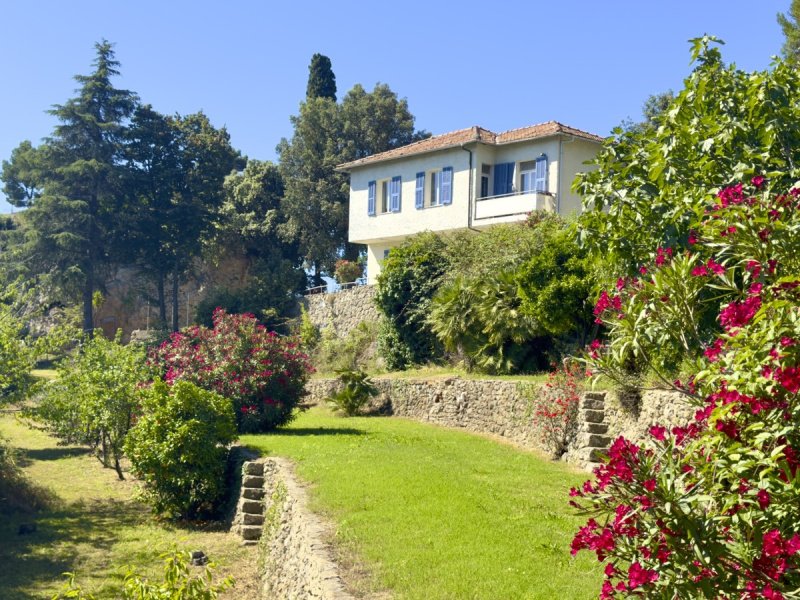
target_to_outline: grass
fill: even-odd
[[[451,366],[428,365],[402,371],[370,373],[372,377],[384,379],[440,379],[450,377],[458,377],[463,379],[480,380],[516,381],[535,383],[543,383],[547,381],[548,373],[543,373],[528,375],[490,375],[471,372]],[[336,378],[337,374],[333,372],[316,372],[311,378],[318,379]]]
[[[586,599],[597,596],[601,581],[600,569],[590,556],[569,557],[569,541],[583,520],[572,515],[567,503],[567,489],[585,480],[586,475],[531,453],[475,435],[396,418],[337,418],[319,407],[300,415],[290,426],[272,435],[244,436],[243,441],[267,454],[286,456],[296,461],[298,476],[311,483],[312,508],[327,515],[336,525],[335,539],[341,556],[362,558],[366,572],[354,585],[363,594],[387,589],[398,599]]]
[[[158,554],[171,550],[174,545],[187,550],[202,550],[219,564],[219,576],[233,574],[238,582],[227,598],[257,597],[256,557],[253,549],[242,547],[239,538],[217,527],[184,528],[155,520],[144,505],[132,499],[135,489],[132,481],[119,481],[113,470],[105,469],[84,448],[73,446],[58,446],[53,438],[42,432],[31,429],[9,414],[0,417],[0,432],[19,452],[17,461],[28,478],[51,491],[54,498],[49,509],[27,514],[18,512],[5,515],[0,520],[0,596],[5,600],[49,598],[63,585],[63,571],[75,572],[77,582],[100,598],[119,598],[122,578],[121,566],[129,565],[148,576],[161,578],[162,564]],[[18,536],[19,524],[36,522],[36,533]]]

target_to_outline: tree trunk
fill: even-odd
[[[178,265],[176,260],[173,268],[172,277],[172,288],[171,292],[172,296],[172,331],[177,332],[179,329],[179,305],[178,301],[179,291],[179,280]]]
[[[158,310],[159,328],[162,329],[166,329],[167,325],[166,307],[165,284],[165,275],[163,271],[159,270],[157,277]]]
[[[325,282],[322,277],[321,272],[321,268],[319,262],[315,261],[313,265],[314,269],[314,280],[313,278],[314,287],[325,285]]]
[[[89,267],[86,273],[86,280],[84,284],[82,292],[83,314],[83,331],[87,336],[92,337],[94,328],[93,319],[93,308],[94,284],[93,269]]]

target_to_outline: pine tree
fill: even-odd
[[[782,29],[785,39],[782,50],[784,56],[788,61],[797,62],[800,60],[800,0],[792,0],[788,13],[779,13],[776,18]]]
[[[336,102],[336,91],[337,91],[335,74],[333,73],[330,58],[316,52],[312,57],[309,67],[309,75],[306,95],[307,99],[320,98],[328,98]]]

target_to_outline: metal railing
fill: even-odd
[[[556,195],[550,192],[544,191],[528,190],[530,191],[513,191],[509,193],[497,195],[481,197],[476,199],[477,202],[517,196],[537,194],[552,197]]]
[[[302,294],[303,296],[328,293],[334,293],[366,285],[366,278],[362,277],[353,282],[350,282],[341,284],[334,282],[324,285],[307,288]]]

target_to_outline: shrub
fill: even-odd
[[[528,392],[535,424],[552,454],[556,459],[565,453],[570,442],[577,433],[577,418],[581,393],[584,388],[585,370],[582,364],[576,361],[566,361],[562,366],[549,373],[547,382],[542,387],[534,387]]]
[[[204,565],[202,570],[196,574],[191,573],[189,558],[191,553],[176,550],[160,555],[164,561],[164,574],[162,582],[152,582],[136,573],[130,566],[125,569],[123,600],[215,600],[221,593],[234,585],[233,577],[227,577],[218,583],[214,581],[214,564],[209,562]],[[83,590],[80,584],[76,583],[74,573],[64,573],[67,580],[52,600],[95,600],[95,595]]]
[[[306,353],[311,353],[319,346],[321,335],[319,328],[312,322],[305,305],[301,304],[300,306],[301,316],[297,334],[300,338],[301,346]]]
[[[731,186],[720,191],[706,206],[693,226],[693,252],[671,259],[663,249],[647,267],[647,282],[622,282],[632,288],[624,301],[606,294],[596,313],[608,325],[628,322],[625,313],[631,311],[637,324],[655,322],[646,344],[662,336],[689,355],[698,329],[698,306],[710,294],[709,302],[723,302],[718,312],[718,335],[708,341],[702,357],[696,361],[690,381],[673,383],[698,409],[691,423],[670,429],[657,424],[650,428],[651,441],[642,447],[620,437],[611,446],[607,463],[595,469],[596,479],[572,490],[573,502],[592,517],[574,538],[571,551],[593,550],[606,565],[602,597],[629,596],[699,598],[793,598],[800,587],[800,506],[797,501],[800,461],[800,327],[800,235],[800,191],[774,196],[762,191],[767,182],[757,175],[750,186]],[[600,372],[644,351],[634,344],[639,332],[621,327],[614,332],[620,342],[591,348],[590,363]],[[702,250],[709,259],[696,259],[695,250]],[[663,296],[650,296],[656,288]]]
[[[187,381],[175,381],[171,387],[157,378],[143,396],[142,413],[126,438],[125,449],[135,474],[144,483],[144,495],[156,513],[173,518],[193,519],[212,514],[224,491],[224,481],[227,446],[236,439],[235,417],[230,401],[216,393],[205,390]]]
[[[378,390],[366,372],[350,369],[337,371],[337,377],[342,386],[341,390],[326,400],[336,409],[347,416],[354,416],[360,413],[371,398],[378,394]]]
[[[285,424],[291,420],[294,408],[305,393],[304,387],[312,369],[296,338],[279,336],[273,332],[269,332],[251,315],[230,315],[220,308],[214,312],[214,325],[212,329],[201,326],[192,326],[172,335],[170,339],[151,353],[152,362],[160,368],[167,383],[172,384],[178,381],[190,381],[203,388],[223,395],[232,402],[240,432],[264,432]]]
[[[27,512],[53,507],[55,503],[55,497],[50,489],[39,486],[28,479],[16,463],[15,456],[16,452],[7,442],[4,438],[0,437],[0,513],[7,513],[16,511]]]
[[[363,270],[361,265],[357,262],[351,261],[344,259],[336,260],[334,276],[337,282],[341,284],[348,283],[352,283],[362,276]]]
[[[44,424],[47,430],[64,442],[86,445],[97,451],[105,467],[114,467],[121,480],[123,475],[120,463],[125,438],[133,423],[134,415],[139,405],[140,383],[149,379],[151,371],[146,364],[144,349],[136,345],[122,346],[120,332],[115,340],[108,340],[98,332],[93,338],[84,340],[71,356],[67,357],[58,367],[58,377],[47,384],[37,406],[30,411],[31,416]]]
[[[344,339],[337,337],[332,327],[327,327],[322,333],[321,342],[315,355],[314,360],[317,370],[323,372],[329,372],[343,370],[372,369],[376,368],[374,352],[379,326],[375,321],[363,321],[350,330]]]
[[[35,382],[29,371],[35,366],[36,353],[33,347],[22,338],[22,325],[14,316],[9,308],[0,304],[0,404],[17,402],[26,398],[31,392]]]
[[[376,297],[377,307],[388,320],[381,332],[380,347],[388,369],[403,370],[414,364],[422,364],[440,357],[441,348],[436,337],[426,322],[432,298],[447,267],[446,246],[442,238],[432,233],[423,233],[412,237],[391,251],[378,278]]]

